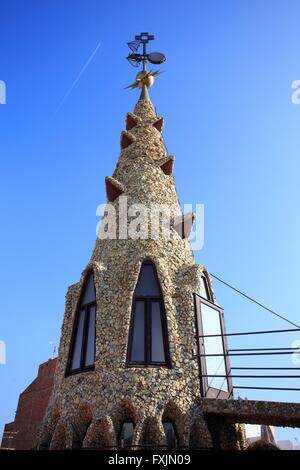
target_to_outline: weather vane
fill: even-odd
[[[147,45],[149,41],[154,40],[154,36],[146,32],[142,32],[140,35],[136,35],[134,40],[128,43],[127,43],[132,52],[126,57],[130,64],[137,68],[142,62],[143,70],[137,74],[136,81],[132,84],[126,87],[132,89],[138,88],[142,88],[140,99],[149,99],[148,93],[148,89],[152,86],[154,81],[154,77],[159,75],[163,72],[157,71],[147,70],[147,63],[148,61],[152,64],[158,65],[163,63],[166,59],[165,55],[159,52],[147,53]],[[142,44],[142,53],[139,53],[138,50]]]

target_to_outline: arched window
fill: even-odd
[[[118,447],[121,448],[130,448],[132,444],[134,428],[134,425],[132,421],[124,421],[121,426],[119,436],[118,443]]]
[[[174,449],[178,448],[178,438],[176,429],[175,425],[172,420],[165,419],[163,422],[163,426],[166,438],[167,444],[167,448],[170,449]]]
[[[92,369],[94,368],[95,352],[95,332],[96,310],[96,299],[94,282],[93,277],[93,272],[90,272],[86,279],[82,290],[75,320],[71,344],[68,368],[68,373],[71,374]]]
[[[205,299],[211,301],[213,301],[210,289],[209,288],[207,280],[205,276],[203,275],[201,276],[200,285],[200,296]]]
[[[149,262],[143,262],[136,288],[134,293],[131,323],[129,338],[129,342],[127,360],[127,365],[160,366],[170,366],[170,361],[167,330],[166,318],[162,294],[155,267],[153,263]]]
[[[88,422],[83,428],[83,429],[79,431],[72,425],[73,431],[72,449],[81,449],[83,445],[84,437],[85,439],[86,434],[91,422]]]

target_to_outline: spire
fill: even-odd
[[[145,85],[143,85],[139,100],[139,101],[142,100],[150,101],[148,90],[148,87]]]
[[[134,110],[134,114],[144,120],[150,119],[157,118],[155,108],[150,99],[147,99],[140,98],[136,104]],[[149,94],[148,97],[149,98]]]
[[[151,53],[147,54],[147,45],[150,40],[154,40],[154,36],[146,32],[144,32],[139,35],[135,36],[135,40],[128,43],[129,48],[131,49],[132,53],[127,56],[127,59],[133,66],[138,67],[142,63],[143,70],[137,74],[135,82],[125,88],[135,89],[136,88],[141,88],[141,93],[138,101],[150,101],[148,90],[154,83],[154,78],[162,73],[158,71],[147,70],[147,63],[148,61],[153,64],[159,64],[163,63],[166,59],[162,53],[156,52]],[[142,52],[140,55],[137,51],[142,44]]]

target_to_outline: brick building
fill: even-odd
[[[14,421],[5,425],[1,446],[2,448],[19,449],[28,449],[35,448],[36,444],[39,427],[43,419],[49,400],[53,385],[53,380],[57,361],[56,357],[55,359],[50,359],[46,362],[41,364],[39,367],[37,376],[34,380],[20,395],[15,418]]]

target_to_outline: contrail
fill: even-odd
[[[54,117],[55,116],[62,106],[70,94],[88,66],[93,59],[101,45],[101,40],[97,45],[96,47],[80,71],[78,75],[64,96],[56,109],[54,113]]]

